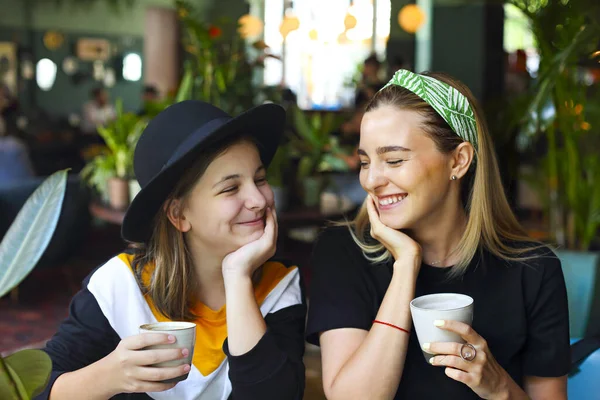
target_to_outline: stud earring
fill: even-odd
[[[451,178],[451,180],[457,180],[457,179],[456,175],[452,175]]]

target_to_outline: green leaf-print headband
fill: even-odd
[[[386,84],[382,90],[391,85],[396,85],[408,89],[429,104],[448,124],[456,134],[466,141],[469,142],[477,149],[477,132],[475,116],[467,98],[455,88],[443,82],[431,77],[416,74],[407,70],[401,69],[396,72],[391,80]]]

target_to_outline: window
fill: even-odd
[[[57,71],[57,65],[49,59],[45,58],[40,60],[39,60],[36,66],[36,81],[39,88],[44,91],[49,91],[54,85],[56,79]]]
[[[509,54],[509,62],[515,62],[512,58],[518,57],[518,50],[522,51],[526,56],[526,67],[528,71],[532,76],[536,76],[539,65],[539,56],[534,36],[531,30],[530,23],[528,17],[521,12],[517,7],[511,4],[504,5],[505,14],[504,35],[504,50]]]
[[[122,75],[125,80],[135,82],[140,80],[142,76],[142,61],[140,55],[133,53],[129,53],[124,57],[123,64],[123,68]]]
[[[353,102],[354,88],[350,81],[358,73],[358,68],[374,48],[380,59],[384,58],[387,40],[389,36],[391,7],[390,0],[354,0],[351,5],[350,0],[303,0],[294,2],[293,8],[287,12],[300,20],[299,28],[288,35],[285,41],[285,53],[281,60],[269,58],[265,61],[264,84],[269,85],[278,85],[282,82],[297,94],[299,106],[303,108],[315,108],[338,109],[348,106]],[[265,0],[265,41],[274,55],[281,55],[284,47],[283,38],[279,30],[284,13],[284,0]],[[344,21],[348,13],[356,18],[356,26],[347,30]],[[376,7],[376,32],[373,36],[373,11]],[[374,47],[371,41],[374,35]]]

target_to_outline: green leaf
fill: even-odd
[[[27,398],[32,398],[40,394],[47,384],[49,379],[52,368],[52,363],[50,357],[44,352],[40,350],[23,350],[6,357],[4,360],[7,367],[11,369],[11,374],[21,391],[24,391]]]
[[[7,400],[20,400],[15,384],[11,380],[10,372],[4,362],[0,355],[0,399]]]
[[[314,131],[318,133],[320,130],[321,132],[322,124],[322,119],[320,113],[314,113],[312,116],[311,121],[311,125]]]
[[[63,170],[55,173],[46,179],[28,199],[9,228],[0,244],[0,298],[19,284],[31,271],[36,265],[46,248],[55,230],[61,210],[66,188],[67,170]]]
[[[323,157],[322,162],[320,167],[320,171],[327,171],[344,172],[349,171],[349,167],[347,163],[342,159],[331,154],[325,154]]]
[[[294,107],[294,114],[295,126],[298,133],[307,143],[314,148],[320,148],[320,142],[315,130],[309,121],[304,111],[297,107]]]
[[[6,365],[10,379],[17,391],[19,400],[29,400],[30,398],[27,393],[26,389],[24,385],[15,371],[8,365]]]
[[[267,178],[269,183],[273,186],[282,187],[283,183],[284,175],[290,163],[288,145],[280,145],[273,158],[267,170]]]
[[[521,109],[523,110],[522,119],[533,118],[540,118],[540,114],[539,110],[546,104],[550,102],[552,97],[552,92],[559,81],[559,76],[564,73],[566,67],[574,55],[581,53],[583,47],[585,47],[592,37],[598,34],[598,28],[591,25],[584,25],[572,40],[569,45],[560,51],[556,52],[552,59],[542,72],[538,80],[539,83],[531,89],[533,96],[528,107]]]
[[[313,161],[310,156],[303,156],[300,161],[298,166],[297,177],[298,181],[302,181],[305,178],[309,176],[313,175],[314,171]]]
[[[194,80],[194,76],[191,65],[192,64],[186,63],[184,75],[180,84],[179,89],[175,98],[175,103],[182,102],[180,101],[188,100],[192,98],[192,89]]]
[[[215,76],[215,81],[217,85],[218,90],[222,93],[226,91],[227,87],[227,86],[222,68],[219,67],[218,66],[214,72]]]

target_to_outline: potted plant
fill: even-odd
[[[147,123],[146,119],[129,112],[123,112],[122,100],[118,99],[116,103],[116,118],[106,126],[97,128],[99,133],[106,143],[106,147],[103,152],[92,159],[84,168],[81,173],[83,178],[102,195],[103,199],[107,200],[113,209],[123,209],[128,206],[130,199],[130,181],[134,178],[133,165],[133,156],[136,144]]]
[[[600,225],[600,163],[597,150],[600,146],[600,99],[584,81],[585,71],[582,65],[597,48],[600,31],[600,4],[594,0],[583,0],[576,2],[540,2],[511,0],[528,17],[540,54],[539,76],[528,97],[529,101],[519,119],[521,131],[519,141],[524,142],[542,139],[545,143],[545,151],[528,179],[539,192],[540,199],[545,199],[545,213],[550,223],[549,230],[551,240],[559,245],[558,255],[561,259],[569,296],[571,336],[577,337],[600,332],[600,323],[596,317],[600,311],[600,276],[599,253],[589,252],[592,241],[597,238]]]
[[[261,46],[259,41],[253,44],[255,56],[250,57],[245,41],[239,33],[237,23],[224,18],[219,19],[210,23],[205,22],[189,1],[177,0],[176,4],[183,29],[182,43],[186,53],[186,61],[184,67],[184,74],[181,85],[186,90],[180,90],[177,101],[188,99],[196,99],[205,101],[215,105],[232,115],[236,115],[252,107],[258,102],[260,97],[271,96],[267,89],[258,88],[254,81],[254,69],[262,66],[264,58],[272,55],[266,54],[267,46]]]
[[[342,157],[348,154],[339,146],[337,138],[331,134],[341,125],[342,118],[331,112],[316,112],[309,116],[307,112],[295,107],[293,113],[295,132],[290,135],[290,144],[293,150],[293,154],[298,160],[298,165],[296,177],[297,181],[301,187],[303,204],[309,208],[319,204],[321,194],[328,182],[326,173],[348,171],[349,167]]]
[[[289,187],[285,184],[285,180],[290,164],[289,151],[289,144],[284,144],[279,147],[272,160],[267,171],[267,179],[274,194],[275,207],[278,213],[284,211],[288,208],[289,192]]]
[[[48,246],[58,222],[66,189],[67,170],[57,172],[45,180],[28,199],[17,216],[0,244],[0,297],[5,295],[18,285],[33,269]],[[8,400],[25,400],[32,399],[44,389],[48,381],[52,366],[49,356],[41,350],[22,350],[4,358],[0,355],[0,398]]]

